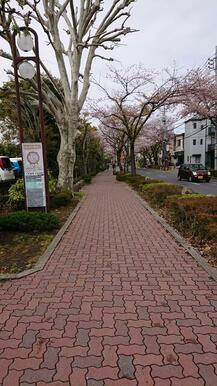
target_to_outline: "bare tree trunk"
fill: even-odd
[[[118,166],[121,172],[122,170],[123,172],[123,167],[121,161],[121,159],[122,149],[118,150],[117,151],[117,160]]]
[[[74,176],[73,172],[76,159],[76,147],[75,149],[76,141],[76,136],[78,132],[79,123],[78,118],[78,113],[74,112],[68,115],[67,119],[64,120],[64,127],[59,126],[60,134],[60,147],[57,159],[58,161],[59,170],[58,183],[58,187],[62,190],[68,190],[73,192]]]
[[[134,142],[133,140],[130,144],[130,152],[131,168],[131,175],[136,175],[136,168],[135,153]]]
[[[129,154],[129,146],[128,142],[125,146],[125,154],[126,152],[125,161],[125,167],[124,165],[125,172],[128,172],[129,170],[129,157],[130,159]]]
[[[87,146],[88,148],[87,143],[87,134],[86,132],[83,138],[82,147],[82,164],[83,162],[82,168],[83,166],[82,175],[83,173],[82,177],[86,176],[87,174],[88,176],[88,151]]]
[[[58,155],[58,162],[59,170],[58,183],[58,187],[62,190],[69,190],[73,192],[73,186],[74,178],[73,174],[74,166],[76,158],[75,144],[75,140],[71,139],[69,142],[69,137],[65,131],[63,133],[61,130],[61,140],[60,147]]]

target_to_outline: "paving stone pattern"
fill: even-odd
[[[87,197],[76,217],[43,270],[25,278],[0,284],[0,384],[4,386],[41,386],[45,385],[60,386],[189,386],[217,386],[217,283],[211,280],[208,275],[177,243],[141,204],[134,194],[125,184],[116,182],[108,171],[96,178],[91,186],[87,188]]]

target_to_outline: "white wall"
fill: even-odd
[[[201,127],[203,124],[204,128],[207,124],[206,120],[190,120],[185,123],[185,130],[184,153],[184,162],[187,163],[201,163],[205,166],[206,140],[206,129],[202,129]],[[196,140],[196,144],[194,146],[193,141]],[[194,155],[200,155],[200,159]],[[196,124],[196,128],[195,129],[194,124]],[[202,139],[202,143],[201,145],[201,141]]]

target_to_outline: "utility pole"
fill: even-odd
[[[166,158],[167,150],[166,143],[167,145],[166,134],[166,115],[165,108],[164,106],[162,119],[163,129],[163,138],[162,155],[162,166],[166,168]]]
[[[217,45],[215,49],[215,54],[214,58],[209,58],[208,61],[208,69],[210,70],[214,70],[215,72],[215,77],[216,87],[217,85]],[[217,118],[216,116],[215,135],[214,153],[214,170],[217,170]]]
[[[217,170],[217,126],[215,126],[215,137],[214,154],[214,170]],[[216,87],[217,85],[217,47],[216,45],[215,51],[214,66],[215,71],[215,75]],[[216,119],[217,121],[217,116]]]

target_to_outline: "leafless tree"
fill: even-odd
[[[85,102],[90,85],[91,70],[94,59],[113,60],[102,52],[108,52],[118,46],[123,36],[136,31],[126,25],[130,15],[130,6],[137,0],[44,0],[40,2],[36,0],[24,0],[13,3],[13,9],[8,0],[0,0],[0,36],[11,43],[11,27],[17,27],[17,20],[15,15],[19,14],[25,20],[32,18],[41,26],[48,41],[54,52],[61,82],[57,81],[42,61],[41,65],[44,72],[49,79],[51,87],[43,86],[43,95],[45,107],[55,118],[60,131],[61,143],[58,156],[59,172],[58,182],[60,187],[66,189],[73,189],[73,172],[75,161],[75,142],[79,127],[79,116]],[[10,53],[0,50],[0,56],[11,59]],[[33,80],[32,85],[37,87]]]

